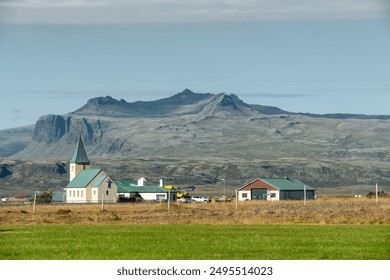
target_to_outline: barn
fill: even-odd
[[[246,184],[238,189],[238,198],[240,201],[251,200],[303,200],[306,193],[306,199],[311,200],[315,199],[315,189],[307,185],[296,179],[284,178],[279,178],[259,179],[259,178]]]

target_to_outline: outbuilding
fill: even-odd
[[[251,200],[303,200],[305,196],[307,200],[313,200],[315,197],[315,189],[307,185],[296,179],[284,178],[279,178],[259,179],[259,178],[246,184],[238,189],[238,198],[240,201]]]
[[[114,180],[114,184],[118,186],[118,202],[152,202],[165,201],[176,202],[177,196],[177,191],[167,189],[162,186],[144,186],[145,180],[138,180],[138,182],[131,179],[127,179],[123,180]]]

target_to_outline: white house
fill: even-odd
[[[238,199],[242,201],[249,200],[303,200],[306,195],[306,199],[311,200],[315,198],[315,189],[306,185],[300,181],[296,179],[282,178],[272,178],[268,179],[257,179],[246,184],[238,189]]]
[[[114,180],[115,185],[117,186],[118,194],[118,200],[125,202],[145,202],[166,201],[175,202],[177,199],[177,191],[165,189],[163,186],[147,186],[143,185],[146,181],[143,177],[142,180],[135,181],[130,179],[120,180]]]

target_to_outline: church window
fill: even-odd
[[[79,197],[79,191],[77,191],[77,197]]]
[[[109,195],[109,191],[107,189],[106,194],[107,195]]]

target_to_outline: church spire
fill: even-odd
[[[80,137],[78,141],[76,149],[70,161],[70,181],[71,181],[83,170],[90,169],[90,161],[86,153],[84,145],[81,136]]]
[[[70,163],[85,164],[90,164],[90,161],[86,153],[85,149],[81,136],[80,136],[78,141],[76,149],[70,161]]]

